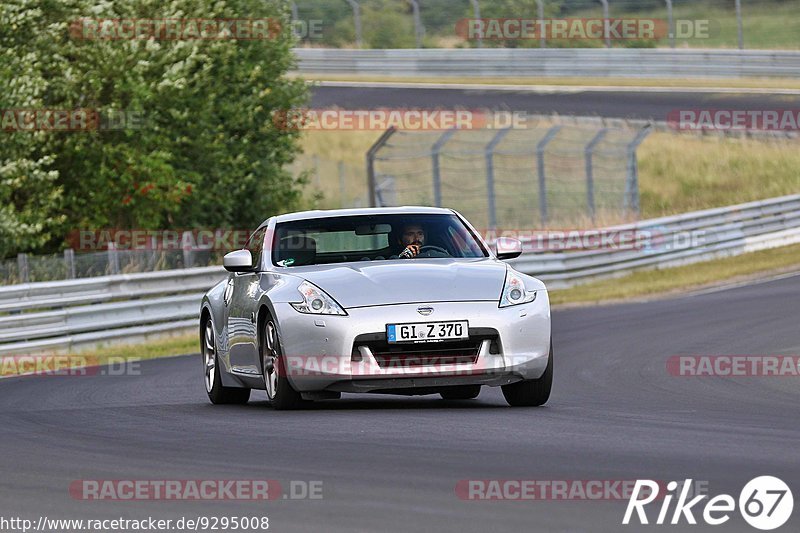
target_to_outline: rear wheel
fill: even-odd
[[[294,409],[300,407],[303,402],[300,393],[294,390],[287,377],[285,364],[276,327],[272,318],[268,316],[265,324],[261,342],[262,360],[262,370],[267,396],[273,407],[278,410]]]
[[[250,389],[246,388],[226,387],[222,386],[220,371],[218,363],[214,329],[210,318],[205,321],[203,329],[202,350],[204,366],[204,378],[206,390],[210,401],[214,404],[243,404],[248,402],[250,395]]]
[[[541,406],[547,402],[551,393],[553,374],[553,351],[551,342],[547,366],[544,373],[540,378],[531,380],[525,380],[508,385],[502,386],[502,392],[507,402],[512,406]]]
[[[439,393],[444,400],[467,400],[476,398],[479,394],[481,389],[481,385],[464,385],[462,386],[455,386],[442,389]]]

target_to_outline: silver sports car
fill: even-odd
[[[340,398],[341,393],[439,394],[448,400],[476,398],[482,385],[499,386],[511,406],[539,406],[549,399],[553,371],[550,310],[547,290],[542,282],[517,271],[502,261],[521,254],[521,242],[501,237],[491,248],[459,213],[445,208],[400,207],[301,212],[268,218],[251,236],[245,248],[225,255],[224,266],[231,274],[203,296],[200,331],[207,394],[213,403],[246,403],[252,389],[265,389],[271,404],[278,409],[296,408],[312,400]]]

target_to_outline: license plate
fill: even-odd
[[[387,341],[390,343],[419,342],[432,342],[450,340],[468,339],[468,321],[448,321],[446,322],[431,322],[392,324],[387,325]]]

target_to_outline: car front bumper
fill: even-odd
[[[284,361],[283,369],[294,388],[301,392],[323,391],[358,392],[436,387],[471,384],[498,386],[525,379],[537,379],[545,371],[550,350],[550,312],[547,291],[541,289],[532,303],[498,309],[498,303],[493,301],[461,302],[423,302],[347,309],[348,316],[301,314],[287,303],[275,305]],[[477,334],[475,352],[468,361],[421,357],[413,364],[381,364],[369,344],[359,341],[364,338],[385,339],[386,324],[452,320],[469,320],[470,335]],[[431,316],[421,316],[416,310],[422,306],[434,307]],[[445,343],[435,345],[446,349]]]

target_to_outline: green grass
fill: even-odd
[[[712,260],[674,268],[636,272],[625,277],[603,280],[567,289],[550,291],[550,299],[553,306],[572,304],[593,304],[637,298],[647,298],[711,286],[726,282],[730,282],[790,271],[800,270],[800,245],[792,245],[783,247],[758,251],[743,255]]]
[[[739,139],[713,136],[703,137],[665,133],[653,133],[639,148],[638,155],[642,219],[708,208],[730,205],[800,192],[800,141],[793,139],[773,140]]]
[[[744,46],[750,49],[800,49],[800,6],[795,2],[777,2],[766,0],[752,1],[742,0]],[[719,0],[705,1],[694,0],[674,3],[674,20],[710,20],[710,31],[707,38],[676,38],[676,47],[707,48],[738,48],[738,25],[733,1]],[[628,2],[610,2],[610,17],[615,18],[653,18],[667,21],[667,12],[663,1],[660,7],[648,10],[627,11],[625,4],[635,3],[635,0]],[[429,35],[426,45],[436,47],[461,47],[471,45],[462,38],[456,37],[449,31],[441,31],[437,34]],[[601,4],[597,1],[593,7],[567,14],[567,18],[602,18]],[[578,40],[573,42],[561,40],[550,42],[550,46],[598,47],[604,44],[598,40]],[[646,44],[662,47],[670,46],[667,36],[657,42]],[[626,43],[612,41],[612,46],[626,46]],[[523,46],[538,46],[537,42],[525,42]],[[509,14],[510,18],[520,14]]]

